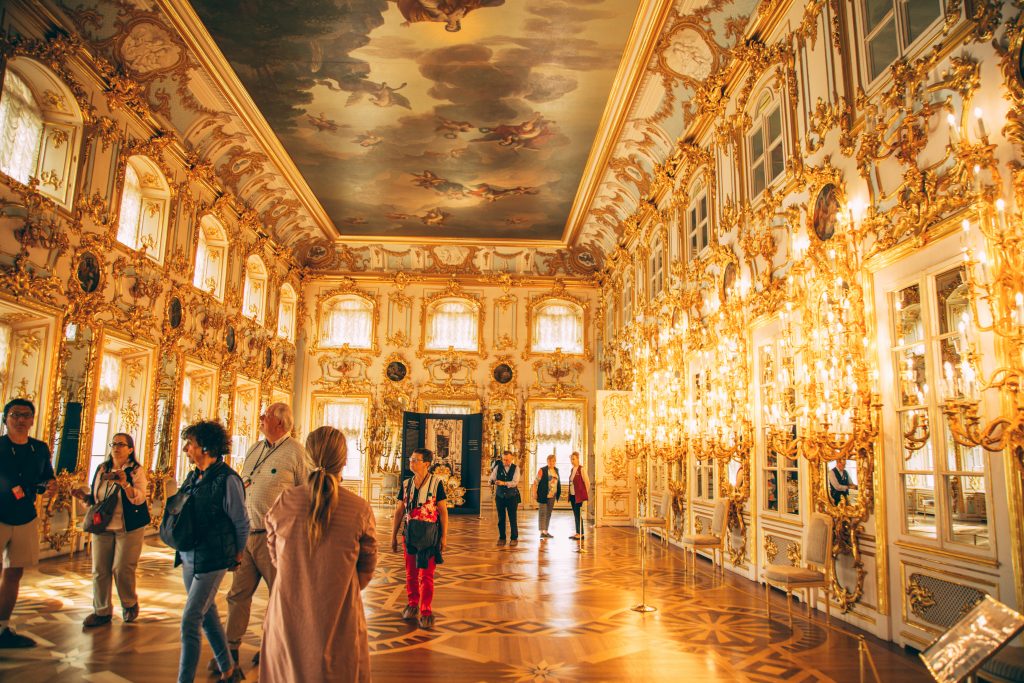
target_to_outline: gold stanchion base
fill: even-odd
[[[652,612],[657,611],[656,607],[642,603],[631,608],[632,611],[643,613],[648,613]]]

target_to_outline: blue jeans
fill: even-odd
[[[188,562],[182,562],[183,579],[187,594],[186,602],[182,613],[181,634],[182,649],[180,658],[178,679],[179,683],[193,683],[201,652],[200,626],[212,648],[219,668],[222,673],[229,671],[235,664],[230,653],[224,628],[219,617],[215,601],[218,589],[227,571],[226,569],[197,574],[194,573],[194,566]]]

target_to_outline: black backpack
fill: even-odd
[[[165,501],[166,502],[159,532],[161,540],[170,547],[179,551],[189,551],[194,550],[198,543],[198,536],[196,528],[193,498],[189,490],[180,490]]]

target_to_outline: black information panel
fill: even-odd
[[[413,450],[424,446],[434,452],[433,468],[446,467],[464,490],[462,502],[449,508],[452,514],[479,514],[480,510],[482,414],[443,414],[406,412],[403,416],[402,480],[413,475],[407,464]]]

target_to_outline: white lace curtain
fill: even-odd
[[[478,350],[478,324],[476,310],[469,304],[457,301],[445,301],[431,308],[427,348],[437,350],[447,350],[450,346],[457,350],[472,351]]]
[[[196,264],[194,276],[194,286],[205,291],[209,289],[206,282],[209,262],[209,251],[204,229],[200,226],[199,231],[200,231],[197,249]]]
[[[258,257],[251,257],[247,264],[244,284],[243,303],[243,315],[260,322],[264,320],[265,302],[265,287],[267,279],[265,269]]]
[[[31,176],[35,173],[41,146],[44,123],[42,115],[29,87],[17,74],[8,69],[5,76],[3,92],[0,98],[0,170],[22,183],[27,184]]]
[[[323,346],[339,347],[347,343],[352,348],[370,348],[372,344],[372,327],[373,323],[372,306],[361,299],[347,298],[335,302],[326,313],[321,338]]]
[[[325,404],[324,409],[324,424],[331,426],[342,431],[346,438],[348,455],[346,464],[343,470],[343,478],[347,480],[355,480],[362,479],[362,466],[363,454],[361,448],[361,438],[366,424],[366,405],[361,402],[338,402]]]
[[[102,357],[99,393],[99,406],[101,411],[112,413],[116,412],[120,387],[122,365],[120,358],[106,352]]]
[[[293,334],[295,325],[295,306],[296,308],[295,296],[291,288],[287,286],[281,290],[279,304],[277,336],[294,342]]]
[[[555,453],[557,466],[563,477],[567,476],[572,450],[581,450],[581,415],[578,408],[538,408],[533,411],[532,430],[537,446],[537,467],[544,466],[548,455]]]
[[[117,240],[122,243],[134,249],[139,248],[139,224],[141,219],[143,198],[141,185],[138,174],[130,163],[126,165],[125,177],[119,216]]]
[[[538,308],[534,324],[533,351],[538,352],[553,352],[560,347],[564,353],[582,353],[583,322],[581,313],[574,307],[567,304],[549,304]]]

